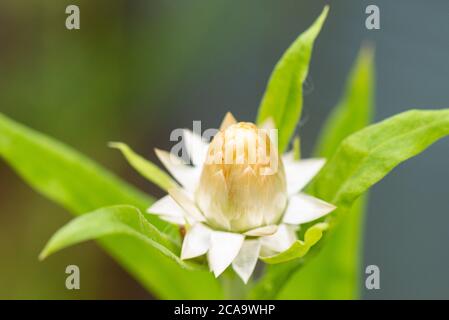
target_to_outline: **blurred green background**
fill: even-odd
[[[203,128],[216,127],[226,111],[231,110],[239,119],[252,121],[270,72],[282,53],[298,34],[307,28],[324,6],[325,1],[307,0],[247,0],[243,1],[169,0],[98,0],[94,1],[4,0],[0,2],[0,111],[29,126],[53,136],[82,151],[149,193],[160,196],[161,192],[136,174],[117,152],[106,148],[107,141],[123,140],[155,162],[153,147],[168,147],[170,130],[181,127],[191,127],[193,120],[203,120]],[[316,44],[305,92],[305,108],[299,130],[302,136],[304,154],[308,155],[327,114],[338,100],[349,69],[362,42],[368,39],[376,45],[377,83],[377,120],[413,108],[449,108],[449,41],[448,1],[422,1],[400,0],[366,1],[340,0],[331,3],[330,15]],[[447,139],[436,144],[422,155],[401,166],[371,191],[365,239],[364,265],[377,264],[381,271],[381,289],[376,291],[363,290],[364,298],[449,298],[449,231],[448,170],[449,144]],[[52,233],[71,218],[69,214],[31,190],[4,163],[0,161],[0,299],[53,298],[57,299],[78,298],[152,298],[145,290],[92,242],[63,251],[43,262],[36,257]],[[65,266],[77,264],[81,271],[81,291],[65,290]],[[81,13],[81,29],[70,31],[65,28],[65,7],[70,4],[79,5]],[[379,5],[381,17],[381,30],[365,30],[365,7],[370,4]]]

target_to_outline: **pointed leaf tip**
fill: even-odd
[[[307,77],[314,42],[322,27],[329,11],[329,6],[325,6],[321,14],[306,31],[299,35],[296,39],[285,52],[275,67],[271,75],[265,92],[260,105],[257,120],[258,125],[264,123],[267,118],[272,117],[275,123],[275,127],[279,130],[279,149],[282,153],[286,149],[294,132],[301,115],[303,102],[302,84]]]
[[[152,182],[158,186],[162,189],[166,191],[175,184],[175,183],[171,177],[161,169],[153,163],[134,152],[129,146],[124,143],[118,142],[109,142],[108,146],[112,148],[117,149],[121,152],[130,165],[145,178]]]

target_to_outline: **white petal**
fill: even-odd
[[[205,161],[209,144],[201,139],[202,137],[188,129],[184,129],[183,132],[185,141],[185,145],[193,164],[201,168]]]
[[[209,265],[214,274],[217,278],[232,262],[238,254],[242,246],[245,237],[241,234],[217,231],[215,231],[211,234],[211,238],[210,246],[208,254],[208,259]]]
[[[328,203],[314,197],[302,193],[291,196],[289,199],[289,202],[287,206],[286,212],[284,213],[283,222],[290,224],[300,224],[312,221],[317,219],[333,211],[336,207]]]
[[[246,285],[255,268],[259,256],[261,245],[260,240],[245,240],[240,250],[240,251],[235,259],[232,263],[233,268],[240,277]]]
[[[186,224],[185,214],[184,210],[177,204],[171,196],[168,195],[156,201],[150,208],[146,209],[148,213],[158,215],[162,219],[169,222],[182,225]]]
[[[201,169],[196,167],[191,166],[184,163],[182,159],[171,153],[159,149],[155,149],[156,154],[162,163],[170,173],[183,187],[192,192],[195,190],[201,174]]]
[[[187,232],[183,242],[181,254],[181,259],[188,259],[203,255],[208,251],[210,244],[210,236],[213,231],[200,223],[197,223],[190,228]]]
[[[293,162],[295,161],[294,156],[294,150],[292,150],[285,152],[282,156],[282,161],[285,163],[289,162]],[[298,159],[297,161],[299,161]]]
[[[187,214],[187,219],[192,218],[195,220],[193,221],[201,222],[205,221],[205,218],[195,204],[190,195],[180,188],[175,187],[168,190],[169,194],[177,203]],[[188,222],[191,223],[191,221]]]
[[[260,240],[264,250],[268,249],[276,252],[280,252],[284,251],[290,247],[297,238],[296,234],[297,226],[292,226],[281,224],[278,229],[276,233],[270,236],[262,237]]]
[[[199,169],[185,164],[183,162],[180,158],[175,155],[165,151],[159,149],[155,149],[156,154],[162,163],[174,178],[184,187],[188,190],[193,192],[195,189],[199,179],[201,173]]]
[[[270,225],[262,227],[261,227],[250,230],[244,233],[244,235],[250,236],[254,236],[256,237],[261,236],[265,236],[274,234],[277,230],[278,226],[276,225]]]
[[[293,161],[289,159],[289,155],[283,157],[284,166],[286,175],[287,185],[287,191],[289,195],[297,193],[305,187],[321,169],[325,163],[325,159],[310,159],[297,161]]]

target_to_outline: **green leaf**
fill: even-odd
[[[277,266],[270,267],[266,276],[256,289],[254,295],[269,297],[276,295],[280,290],[279,297],[287,299],[320,299],[328,297],[339,298],[357,298],[359,276],[360,254],[362,231],[362,223],[364,214],[365,202],[363,198],[356,203],[341,225],[335,227],[322,246],[322,240],[317,246],[323,249],[316,253],[311,251],[306,258],[287,264],[281,268]],[[349,135],[365,127],[371,122],[374,106],[373,102],[375,77],[374,72],[374,51],[369,47],[362,48],[346,82],[343,96],[325,123],[321,136],[317,144],[315,153],[317,157],[331,158],[341,142]]]
[[[117,142],[113,142],[109,143],[110,147],[120,150],[133,168],[137,171],[144,177],[154,183],[162,189],[166,191],[176,184],[172,178],[164,171],[162,170],[154,164],[135,153],[130,147],[123,143]]]
[[[361,251],[363,239],[363,225],[366,203],[366,197],[364,196],[357,200],[342,222],[334,228],[318,254],[301,267],[300,271],[295,273],[279,294],[279,298],[312,299],[358,299],[360,288]],[[329,158],[333,155],[341,141],[349,135],[365,127],[371,122],[374,106],[374,50],[368,46],[364,46],[360,51],[345,87],[345,92],[342,98],[326,122],[315,151],[316,156]]]
[[[152,199],[125,183],[97,164],[70,148],[44,135],[23,126],[0,114],[0,156],[27,182],[36,190],[77,215],[100,208],[120,204],[128,204],[136,207],[143,211],[151,204]],[[208,271],[188,271],[179,267],[173,260],[161,254],[159,250],[127,237],[121,237],[110,237],[99,241],[103,247],[150,291],[161,298],[181,299],[210,298],[222,298],[223,294],[219,284]],[[175,235],[176,229],[171,225],[151,215],[144,215],[148,220],[160,230]]]
[[[295,259],[301,258],[306,255],[310,248],[318,242],[322,237],[323,233],[328,227],[328,223],[318,223],[307,229],[304,236],[304,241],[297,240],[292,244],[290,248],[276,255],[260,258],[265,262],[269,264],[274,264],[283,263]]]
[[[333,212],[334,217],[351,206],[355,200],[370,187],[379,181],[398,164],[420,153],[433,143],[449,134],[449,108],[440,110],[411,110],[395,116],[357,132],[344,140],[333,157],[323,169],[313,185],[314,195],[335,204],[340,208]]]
[[[318,197],[336,205],[337,209],[327,218],[332,226],[338,226],[338,222],[345,223],[345,219],[340,219],[351,207],[357,199],[372,186],[379,181],[400,163],[420,153],[439,139],[449,135],[449,109],[422,111],[416,110],[408,111],[366,128],[350,136],[343,141],[332,158],[319,174],[312,186],[313,194]],[[293,261],[283,268],[284,275],[278,275],[276,268],[268,271],[272,273],[256,289],[255,296],[264,296],[277,294],[284,284],[277,280],[281,277],[284,281],[288,279],[286,269],[291,277],[304,261]]]
[[[361,274],[360,275],[363,241],[363,228],[365,203],[366,203],[364,196],[357,200],[351,209],[341,222],[332,229],[321,243],[320,250],[312,254],[312,258],[307,260],[307,263],[303,263],[298,271],[293,270],[291,277],[279,293],[277,298],[282,299],[359,299],[360,284]]]
[[[320,31],[328,13],[329,8],[327,5],[311,27],[299,36],[287,50],[275,67],[272,73],[259,108],[257,123],[260,125],[270,118],[274,120],[276,127],[279,131],[278,137],[279,141],[279,149],[281,152],[285,151],[294,132],[301,115],[303,100],[302,94],[303,92],[302,86],[307,76],[314,42]]]
[[[98,239],[109,236],[120,235],[131,237],[136,241],[141,241],[150,246],[154,247],[162,253],[176,262],[183,267],[191,269],[194,266],[186,263],[179,258],[180,250],[179,244],[153,226],[142,214],[138,208],[127,205],[118,205],[109,207],[102,208],[75,218],[55,233],[45,247],[39,257],[43,259],[59,250],[78,243],[90,240]]]
[[[325,123],[318,142],[316,148],[315,154],[320,157],[330,158],[333,154],[342,140],[351,134],[365,127],[371,122],[374,105],[374,84],[375,80],[374,69],[374,50],[370,47],[363,47],[360,52],[346,84],[344,95]]]
[[[80,214],[101,207],[124,203],[133,205],[144,211],[152,203],[153,199],[129,185],[95,163],[72,149],[46,136],[21,125],[0,114],[0,156],[14,168],[20,176],[39,192],[76,214]],[[162,227],[165,223],[154,220],[155,223]]]
[[[297,136],[293,141],[293,149],[292,147],[293,152],[293,156],[294,160],[300,160],[301,158],[301,141],[299,136]]]

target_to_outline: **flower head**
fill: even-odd
[[[185,130],[184,136],[188,150],[194,166],[185,165],[176,155],[159,150],[155,150],[161,161],[181,185],[171,188],[168,195],[159,200],[148,209],[148,213],[157,214],[163,219],[186,227],[187,231],[183,241],[181,259],[190,259],[206,254],[210,268],[217,277],[231,265],[244,282],[247,282],[255,268],[258,258],[273,255],[287,250],[297,239],[296,232],[300,224],[315,220],[336,209],[333,205],[300,192],[318,172],[324,164],[324,159],[295,160],[292,152],[280,156],[277,151],[276,132],[270,122],[258,129],[255,124],[243,122],[238,123],[229,113],[223,121],[222,126],[209,145],[191,131]]]
[[[273,144],[266,130],[259,130],[253,123],[242,123],[232,125],[218,132],[210,144],[197,189],[195,191],[195,200],[210,226],[220,229],[233,232],[244,232],[255,228],[277,224],[280,219],[287,205],[287,192],[285,174],[282,162],[278,157],[277,146]]]

